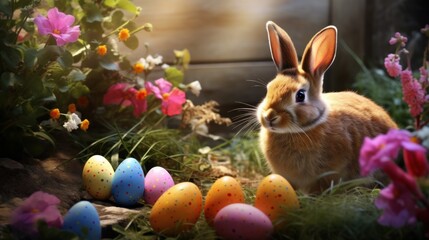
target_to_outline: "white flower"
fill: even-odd
[[[190,90],[194,95],[199,96],[200,92],[202,88],[200,82],[198,81],[194,81],[190,83],[185,87]]]
[[[151,65],[160,65],[162,63],[163,57],[160,55],[159,55],[155,57],[151,56],[153,55],[149,55],[146,57],[146,61]]]
[[[68,113],[67,119],[68,117],[68,121],[63,124],[63,127],[67,129],[68,132],[70,132],[79,128],[78,125],[81,124],[81,120],[77,114],[73,113],[69,114]]]
[[[161,69],[165,69],[164,70],[170,67],[170,65],[164,63],[161,67],[163,68]]]
[[[75,114],[77,113],[72,113],[70,114],[69,115],[69,119],[71,119],[77,123],[75,124],[79,124],[81,123],[81,119],[80,119],[79,115]]]

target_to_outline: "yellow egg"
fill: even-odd
[[[108,199],[111,195],[112,184],[112,180],[114,175],[114,170],[110,163],[103,156],[99,155],[94,155],[88,159],[84,166],[82,174],[83,184],[85,189],[94,199],[103,200]]]
[[[276,221],[280,215],[285,213],[285,209],[294,208],[299,208],[299,203],[296,192],[287,180],[283,177],[276,174],[272,174],[265,177],[260,183],[257,189],[255,201],[254,206],[259,209],[267,215],[273,223],[276,226]]]
[[[235,203],[244,203],[244,194],[242,189],[240,185],[236,179],[227,175],[216,180],[210,188],[205,198],[204,213],[206,220],[209,224],[209,225],[213,225],[213,221],[217,213],[224,207],[230,204]]]
[[[183,182],[175,185],[162,194],[155,203],[150,214],[150,224],[155,231],[166,236],[175,236],[182,232],[190,229],[198,220],[202,210],[202,196],[201,192],[197,186],[190,182]]]

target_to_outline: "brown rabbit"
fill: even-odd
[[[397,128],[396,124],[382,108],[370,100],[353,92],[344,92],[322,93],[323,76],[334,60],[336,54],[337,36],[337,29],[333,26],[328,26],[317,33],[310,41],[304,51],[301,62],[299,63],[294,45],[286,32],[270,20],[266,25],[272,58],[277,68],[277,75],[267,86],[267,94],[257,109],[257,118],[261,125],[260,134],[260,146],[273,172],[282,175],[296,188],[305,193],[317,193],[329,187],[332,181],[347,180],[359,176],[359,168],[358,159],[361,145],[365,136],[373,137],[381,133],[385,133],[391,128]]]

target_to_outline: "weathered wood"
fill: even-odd
[[[167,58],[172,56],[172,50],[187,48],[191,51],[192,63],[209,63],[268,60],[270,56],[266,37],[265,23],[269,20],[273,20],[288,31],[293,37],[298,50],[302,51],[306,43],[314,32],[328,24],[329,0],[268,0],[264,1],[254,0],[218,0],[214,1],[196,0],[175,0],[163,1],[135,0],[136,4],[142,7],[142,13],[137,20],[142,23],[147,22],[153,23],[154,28],[152,33],[142,32],[138,33],[139,40],[149,43],[151,53],[159,53]],[[130,58],[138,59],[144,52],[143,43]]]

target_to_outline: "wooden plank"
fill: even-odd
[[[141,32],[137,35],[141,43],[138,49],[130,54],[130,60],[136,60],[145,54],[143,43],[147,42],[150,47],[150,53],[163,55],[167,59],[172,59],[172,50],[188,48],[191,53],[193,63],[256,61],[266,60],[270,58],[265,27],[267,21],[272,20],[287,30],[294,40],[298,51],[301,53],[311,35],[328,24],[329,0],[218,0],[214,1],[198,0],[171,0],[167,1],[135,0],[135,4],[142,7],[142,12],[137,21],[141,23],[149,22],[153,24],[154,28],[152,33]]]
[[[359,58],[363,59],[365,56],[365,13],[366,7],[365,0],[332,0],[332,24],[338,28],[338,37],[340,41],[345,43]],[[329,90],[339,90],[350,89],[354,81],[354,77],[361,69],[350,54],[345,49],[341,42],[338,46],[336,59],[331,68],[325,82],[326,88]]]

